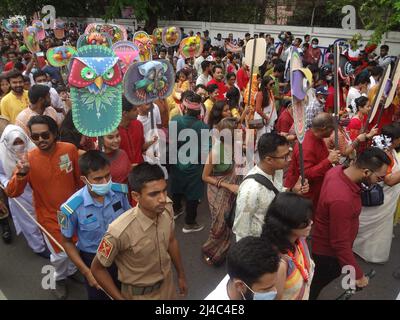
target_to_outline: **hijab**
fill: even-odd
[[[5,174],[10,178],[12,175],[17,163],[19,159],[18,156],[22,153],[27,152],[31,150],[36,147],[26,134],[22,128],[18,126],[10,124],[6,126],[0,138],[0,160],[2,164]],[[17,137],[25,143],[22,145],[13,145]]]

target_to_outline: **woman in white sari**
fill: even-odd
[[[23,233],[26,240],[34,252],[45,258],[49,257],[49,253],[44,241],[42,234],[36,224],[27,215],[20,206],[19,203],[29,212],[32,217],[36,219],[35,213],[33,207],[32,190],[28,183],[22,196],[15,198],[10,198],[9,203],[11,214],[13,219],[17,234]],[[6,187],[13,174],[13,172],[19,159],[27,152],[35,147],[22,128],[14,125],[9,125],[5,127],[0,139],[0,183]]]
[[[394,215],[397,207],[397,201],[400,195],[400,161],[395,149],[400,146],[400,126],[397,124],[392,124],[382,128],[382,135],[373,137],[373,145],[385,151],[390,158],[392,163],[383,182],[384,202],[381,206],[367,207],[363,207],[361,213],[359,231],[353,246],[353,251],[362,258],[368,262],[377,263],[383,263],[388,262],[392,240]]]

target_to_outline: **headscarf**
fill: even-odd
[[[7,176],[11,178],[12,175],[18,161],[18,153],[22,151],[23,152],[27,152],[31,150],[36,147],[26,134],[22,128],[18,126],[10,124],[11,125],[7,125],[2,134],[0,140],[0,160],[2,163],[4,171]],[[13,144],[17,138],[21,139],[24,143],[24,147],[23,150],[18,151]]]

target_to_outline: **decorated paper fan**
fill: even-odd
[[[44,40],[46,36],[45,34],[44,25],[42,21],[38,20],[33,20],[32,25],[36,30],[37,35],[37,39],[40,41]]]
[[[80,36],[77,42],[77,48],[88,45],[98,45],[105,46],[109,48],[113,47],[112,46],[112,41],[110,36],[106,33],[103,33],[93,32],[88,34],[84,34]]]
[[[71,88],[72,111],[74,124],[78,131],[87,136],[94,137],[101,136],[113,131],[117,128],[121,120],[122,114],[122,83],[123,77],[118,58],[112,50],[104,46],[90,45],[78,48],[76,55],[72,58],[68,82]]]
[[[173,27],[167,27],[163,29],[162,34],[162,43],[167,47],[177,46],[180,44],[182,36],[180,28],[172,26]]]
[[[182,40],[180,44],[179,51],[182,56],[186,58],[195,57],[196,57],[200,56],[203,50],[203,42],[200,37],[196,36],[192,36],[194,37],[189,37]]]
[[[153,41],[155,45],[162,45],[162,36],[163,28],[155,28],[153,31]]]
[[[369,123],[372,123],[379,108],[380,103],[385,91],[387,80],[388,82],[391,70],[391,64],[387,65],[382,77],[380,81],[378,86],[379,86],[374,97],[369,116]]]
[[[54,30],[54,34],[57,39],[63,39],[65,36],[65,22],[63,20],[57,19],[55,21]]]
[[[163,99],[169,96],[172,92],[175,83],[173,67],[169,61],[164,59],[156,60],[136,63],[130,66],[124,77],[124,94],[130,103],[137,105],[148,103],[158,99]]]
[[[8,19],[4,19],[3,22],[3,27],[6,31],[11,32],[19,33],[23,32],[23,31],[26,26],[26,20],[24,16],[13,16]]]
[[[68,65],[72,58],[74,54],[78,53],[77,52],[73,47],[69,46],[61,46],[57,47],[54,47],[49,49],[46,53],[46,57],[48,61],[52,66],[57,67],[62,67]]]
[[[122,26],[114,24],[107,24],[91,23],[93,24],[89,24],[85,30],[85,34],[94,33],[92,32],[102,33],[106,33],[111,37],[112,43],[115,43],[119,41],[126,41],[127,39],[127,33],[126,29]]]
[[[143,61],[141,62],[152,60],[153,44],[153,42],[151,38],[147,33],[143,31],[139,31],[134,34],[133,42],[135,43],[139,50],[140,61]]]
[[[301,58],[296,48],[293,47],[291,52],[290,63],[290,70],[291,74],[290,77],[291,81],[292,103],[294,124],[295,132],[300,144],[302,144],[304,140],[306,129],[306,121],[305,108],[308,101],[307,96],[307,92],[312,85],[312,74],[310,70],[302,67],[302,63]]]
[[[112,49],[118,57],[120,61],[120,63],[123,73],[125,73],[130,65],[135,62],[139,62],[140,60],[138,47],[133,43],[129,41],[120,41],[115,43],[112,47]]]
[[[339,65],[341,76],[342,78],[346,78],[349,77],[354,74],[354,67],[346,56],[341,54],[339,60]]]
[[[387,98],[385,104],[385,109],[389,107],[391,104],[395,96],[396,91],[400,80],[400,59],[398,58],[395,66],[391,76],[390,88],[386,96],[387,96]]]
[[[24,28],[23,34],[24,42],[26,46],[31,53],[36,53],[40,51],[39,40],[38,42],[36,28],[32,26],[31,26]]]

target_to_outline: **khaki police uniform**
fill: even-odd
[[[150,219],[140,210],[139,206],[126,212],[109,225],[109,227],[98,248],[97,253],[97,258],[104,267],[109,267],[114,261],[118,268],[118,278],[122,284],[121,289],[122,294],[125,298],[134,300],[163,299],[176,299],[176,287],[174,283],[171,265],[171,258],[168,252],[170,235],[174,230],[174,215],[172,207],[172,201],[168,198],[167,203],[166,210],[154,220]]]

